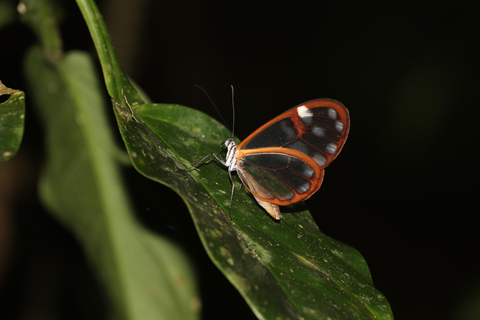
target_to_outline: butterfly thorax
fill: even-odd
[[[236,149],[237,145],[234,140],[233,138],[228,138],[223,144],[227,150],[226,160],[225,163],[228,168],[228,171],[236,171],[237,167],[237,155],[238,151]]]

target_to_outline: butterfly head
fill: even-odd
[[[221,148],[228,151],[229,150],[236,147],[237,146],[233,138],[229,138],[221,144]]]

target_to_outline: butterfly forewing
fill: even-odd
[[[340,102],[329,99],[318,99],[306,102],[291,109],[278,116],[261,127],[252,134],[238,146],[238,150],[256,149],[260,149],[272,147],[279,147],[296,150],[301,152],[312,158],[320,167],[325,168],[339,153],[348,135],[349,127],[349,117],[347,109]]]

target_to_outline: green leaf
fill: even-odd
[[[105,108],[99,91],[100,85],[96,79],[93,65],[87,55],[77,52],[70,53],[53,65],[47,63],[39,48],[29,51],[26,62],[26,72],[46,129],[47,160],[40,184],[42,198],[59,219],[72,230],[84,247],[88,256],[102,277],[113,302],[115,318],[124,319],[193,319],[198,317],[198,301],[192,271],[186,258],[178,246],[166,239],[147,230],[137,222],[120,175],[118,153],[104,112]]]
[[[11,89],[4,86],[0,80],[0,98],[7,97],[7,100],[0,104],[0,162],[8,161],[11,158],[16,154],[20,146],[23,136],[24,131],[25,109],[25,95],[23,91]]]
[[[365,261],[356,250],[330,238],[321,233],[309,213],[298,206],[287,208],[283,219],[279,222],[273,221],[256,203],[252,196],[245,192],[235,196],[230,221],[228,214],[231,185],[226,170],[220,165],[211,163],[191,172],[181,171],[208,153],[218,151],[220,142],[230,135],[228,130],[211,118],[195,110],[176,105],[163,105],[148,104],[132,106],[136,118],[123,116],[120,128],[129,153],[135,166],[141,173],[174,189],[185,201],[190,210],[202,242],[212,260],[244,297],[259,318],[274,319],[393,319],[390,308],[384,296],[374,287]]]

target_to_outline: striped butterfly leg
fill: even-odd
[[[211,153],[207,155],[199,161],[192,166],[188,168],[182,169],[182,171],[187,171],[196,168],[201,165],[203,164],[207,164],[208,163],[214,159],[218,160],[221,164],[227,167],[231,170],[230,166],[228,162],[229,157],[230,149],[235,149],[236,145],[233,139],[228,139],[219,146],[223,149],[227,149],[227,145],[225,144],[229,143],[232,144],[229,148],[228,146],[227,158],[225,162],[219,155],[218,155],[214,152]],[[208,158],[210,158],[208,157],[213,157],[206,161],[204,160]]]
[[[231,174],[232,171],[230,170],[228,170],[229,176],[229,178],[232,184],[231,193],[230,201],[229,206],[229,214],[228,214],[230,219],[232,220],[231,215],[231,209],[233,200],[235,185],[234,186],[234,181]]]
[[[206,164],[207,164],[213,160],[215,159],[225,166],[226,166],[226,164],[224,160],[218,155],[215,153],[213,152],[207,155],[199,161],[193,164],[195,165],[192,166],[187,168],[181,169],[179,170],[184,171],[189,171],[196,168],[201,165]],[[206,162],[205,159],[208,159]],[[207,158],[211,157],[210,158],[210,159]]]

